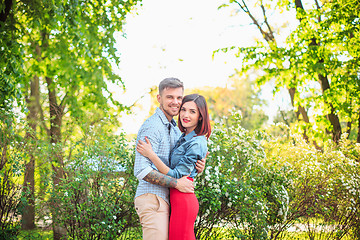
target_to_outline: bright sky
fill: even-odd
[[[121,54],[121,61],[118,72],[125,84],[126,92],[119,91],[118,100],[123,103],[129,105],[148,92],[150,87],[157,85],[163,79],[167,77],[175,77],[184,82],[185,88],[189,88],[205,86],[224,86],[229,76],[234,73],[234,69],[241,64],[240,59],[236,58],[231,54],[218,54],[212,59],[213,50],[229,46],[247,46],[253,43],[255,37],[259,37],[257,29],[246,27],[250,22],[245,14],[234,16],[231,8],[218,9],[222,1],[214,0],[142,0],[143,5],[138,7],[136,14],[128,14],[124,29],[126,37],[118,36],[117,48]],[[140,102],[144,105],[144,109],[135,109],[134,114],[121,118],[123,130],[129,133],[136,133],[149,112],[149,95],[145,96]]]

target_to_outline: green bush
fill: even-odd
[[[65,168],[65,176],[61,181],[57,187],[57,191],[52,193],[52,199],[60,204],[55,213],[59,216],[60,225],[66,229],[66,234],[68,239],[114,239],[126,236],[131,229],[138,226],[138,219],[133,207],[133,201],[135,190],[136,180],[132,173],[133,158],[133,151],[126,140],[123,135],[113,136],[87,135],[82,140],[77,143],[72,156]]]
[[[14,128],[14,123],[15,119],[13,115],[6,112],[0,109],[0,128],[0,239],[8,240],[17,239],[21,225],[17,221],[21,209],[22,195],[22,189],[19,183],[19,177],[22,173],[22,166],[21,162],[22,156],[21,150],[25,144],[21,140]]]
[[[288,217],[282,228],[285,229],[289,226],[300,223],[305,227],[307,234],[310,239],[340,239],[354,232],[354,239],[359,239],[357,232],[359,232],[360,176],[360,166],[357,158],[360,151],[360,145],[347,140],[345,134],[337,146],[331,141],[325,142],[323,151],[316,150],[315,147],[305,142],[301,135],[292,134],[293,131],[283,126],[274,126],[285,130],[283,135],[277,137],[271,136],[265,144],[265,148],[267,151],[267,165],[278,169],[287,167],[289,170],[288,174],[291,180],[291,184],[287,189],[290,197],[289,212]],[[282,231],[277,233],[280,237],[286,235],[286,232]]]

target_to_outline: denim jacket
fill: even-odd
[[[207,141],[205,136],[197,136],[194,130],[187,135],[182,134],[175,146],[171,151],[170,156],[170,171],[166,174],[177,179],[190,174],[190,177],[194,178],[197,174],[197,170],[195,168],[197,161],[205,158],[206,154],[208,150],[207,145]]]

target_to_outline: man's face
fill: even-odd
[[[160,104],[160,108],[165,114],[169,121],[175,116],[178,115],[180,106],[182,102],[183,94],[183,89],[181,88],[165,88],[162,92],[161,94],[157,95],[157,99]]]

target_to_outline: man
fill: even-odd
[[[169,195],[169,188],[175,188],[182,192],[194,192],[193,183],[185,176],[179,179],[175,179],[159,172],[149,159],[136,152],[134,170],[134,174],[139,180],[135,198],[135,208],[139,216],[143,231],[143,239],[148,240],[168,240],[168,232],[170,208]],[[141,140],[145,141],[145,136],[149,139],[152,145],[153,150],[164,163],[169,166],[169,161],[170,151],[174,146],[181,134],[173,118],[174,116],[178,115],[183,96],[184,88],[183,84],[179,79],[173,78],[166,78],[159,83],[159,94],[156,96],[160,106],[157,108],[155,113],[144,122],[139,131],[137,137],[137,142]],[[205,164],[205,160],[199,160],[197,164],[197,169],[200,173],[204,170]]]

